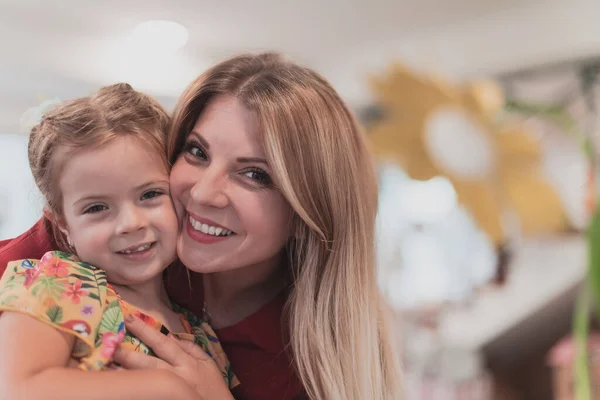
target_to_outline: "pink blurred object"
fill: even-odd
[[[575,356],[575,347],[571,335],[559,341],[550,351],[548,355],[548,363],[553,371],[553,391],[555,400],[574,400],[574,372],[573,368]],[[588,339],[588,350],[590,378],[592,389],[592,400],[600,400],[600,333],[591,333]]]
[[[406,400],[492,400],[493,384],[491,375],[485,367],[482,354],[475,350],[445,347],[435,340],[435,332],[421,329],[418,336],[412,336],[413,340],[408,342],[409,347],[405,349],[405,376]]]
[[[562,339],[550,350],[548,360],[549,365],[553,367],[560,367],[569,366],[573,363],[575,356],[575,349],[572,337],[570,336]],[[592,362],[596,362],[600,361],[600,333],[594,333],[589,335],[588,340],[588,350],[590,359]]]
[[[491,400],[493,395],[493,387],[491,377],[487,374],[483,374],[467,381],[459,382],[450,382],[437,378],[411,379],[408,373],[405,379],[406,400]]]

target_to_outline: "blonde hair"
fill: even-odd
[[[377,205],[377,188],[375,167],[364,137],[351,113],[332,87],[321,77],[311,70],[286,61],[277,54],[268,53],[257,55],[242,55],[221,63],[201,75],[188,87],[176,105],[169,134],[169,151],[171,163],[176,160],[188,135],[207,104],[218,95],[233,95],[257,117],[267,158],[278,186],[295,211],[293,236],[288,249],[293,286],[287,305],[291,348],[296,369],[311,399],[400,399],[400,371],[385,309],[376,282],[374,234]]]
[[[131,135],[150,145],[164,160],[167,168],[167,133],[169,117],[165,110],[154,99],[133,89],[129,84],[121,83],[99,89],[96,93],[88,97],[79,98],[61,103],[44,114],[39,124],[33,127],[30,134],[28,146],[28,155],[30,167],[36,184],[45,198],[47,206],[55,217],[62,216],[62,198],[58,185],[58,178],[66,157],[79,149],[103,145],[117,136]],[[54,237],[61,250],[68,250],[69,247],[54,218],[51,222]]]

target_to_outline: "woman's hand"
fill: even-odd
[[[134,351],[118,348],[114,355],[114,360],[127,369],[168,369],[180,377],[197,392],[201,399],[233,400],[234,399],[221,373],[212,359],[199,347],[188,341],[180,341],[171,334],[165,335],[151,328],[138,318],[132,316],[126,320],[126,328],[134,335],[153,350],[158,357],[153,357]]]

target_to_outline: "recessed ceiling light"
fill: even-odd
[[[167,50],[175,50],[184,46],[188,39],[188,30],[182,25],[174,21],[162,20],[150,20],[141,23],[133,30],[133,38],[136,45],[147,47],[154,49]]]

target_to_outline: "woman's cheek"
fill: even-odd
[[[171,171],[170,178],[170,185],[171,195],[179,223],[181,229],[182,222],[185,217],[185,210],[184,203],[182,197],[182,183],[179,178],[181,177],[183,172],[182,169],[181,161],[177,160]]]

